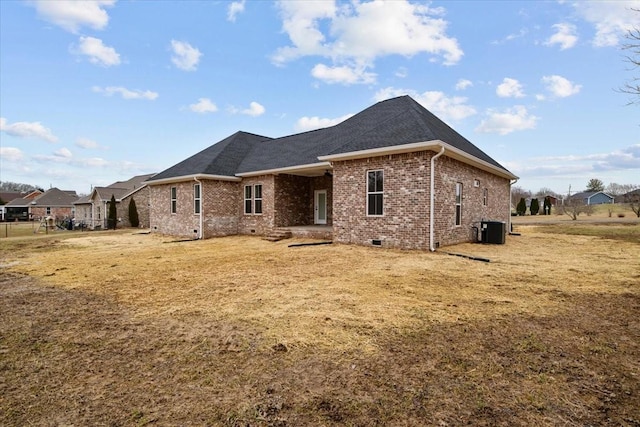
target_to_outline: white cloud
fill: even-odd
[[[533,177],[543,175],[547,180],[554,177],[559,177],[572,180],[576,179],[580,182],[586,182],[585,178],[592,174],[596,174],[602,178],[612,172],[633,171],[640,169],[640,143],[610,152],[578,155],[546,156],[527,159],[524,163],[514,162],[507,162],[506,166],[522,177],[526,176]]]
[[[599,171],[619,170],[640,169],[640,144],[636,144],[620,149],[605,153],[599,153],[580,155],[558,156],[548,156],[535,159],[536,161],[551,164],[563,165],[564,164],[588,164],[590,170]]]
[[[333,126],[342,122],[348,119],[353,116],[353,114],[349,114],[341,117],[336,118],[332,119],[328,118],[321,118],[316,116],[312,117],[303,117],[298,120],[294,127],[297,132],[303,132]]]
[[[218,111],[218,107],[208,98],[199,98],[197,103],[189,105],[189,109],[194,112],[202,114],[207,113],[212,113]]]
[[[279,48],[272,57],[272,61],[278,65],[306,56],[319,56],[332,59],[333,65],[315,66],[313,75],[323,77],[327,81],[338,82],[341,77],[346,82],[369,83],[375,74],[364,71],[373,67],[376,58],[392,55],[414,56],[423,52],[441,59],[444,64],[451,65],[458,62],[463,54],[456,39],[446,35],[447,22],[441,18],[444,9],[430,7],[422,3],[415,4],[401,0],[392,2],[372,1],[337,5],[333,2],[322,1],[308,2],[280,1],[278,5],[281,13],[283,30],[289,37],[291,45]]]
[[[592,42],[594,46],[598,47],[615,46],[622,40],[629,30],[640,27],[640,13],[634,12],[630,9],[640,9],[639,4],[637,0],[620,0],[616,1],[594,1],[574,2],[573,5],[576,11],[588,22],[592,23],[595,27],[596,32]]]
[[[102,146],[97,142],[87,138],[81,137],[76,140],[76,141],[75,145],[81,148],[86,149],[106,149],[109,147],[104,147]]]
[[[74,54],[87,56],[89,60],[92,64],[108,67],[121,64],[120,55],[116,52],[114,48],[104,45],[101,39],[81,36],[79,40],[79,44],[71,46],[70,52]]]
[[[78,33],[81,27],[86,26],[96,30],[103,30],[107,25],[110,18],[104,8],[115,5],[115,0],[85,0],[81,1],[71,0],[36,0],[28,3],[33,5],[41,19],[54,24],[72,33]]]
[[[407,77],[409,73],[408,74],[408,70],[404,67],[400,67],[396,70],[395,75],[396,77],[403,78]]]
[[[230,4],[228,8],[228,10],[227,19],[232,22],[235,22],[236,18],[236,16],[240,13],[244,12],[245,6],[245,0],[240,0],[242,1],[235,1]]]
[[[11,162],[17,162],[23,160],[24,156],[23,152],[19,149],[14,147],[0,147],[0,158],[7,160]]]
[[[518,80],[510,78],[504,78],[502,83],[496,87],[496,94],[500,97],[506,98],[510,97],[519,98],[524,97],[525,95],[522,90],[522,86]]]
[[[497,45],[505,43],[516,39],[521,38],[528,34],[529,30],[525,28],[521,28],[519,32],[510,34],[503,38],[505,39],[492,41],[491,44]]]
[[[265,107],[258,103],[254,101],[250,103],[249,108],[243,109],[239,109],[232,106],[227,109],[232,114],[242,114],[251,116],[256,117],[262,115],[266,111]]]
[[[84,159],[79,161],[79,165],[83,166],[92,167],[104,167],[109,166],[109,162],[106,160],[98,157],[94,157],[92,158]]]
[[[502,112],[494,110],[488,110],[486,119],[482,120],[480,124],[475,130],[481,133],[496,133],[502,135],[506,135],[515,131],[534,129],[538,120],[538,117],[531,115],[524,106],[515,106]]]
[[[45,127],[39,122],[17,122],[10,124],[7,122],[6,118],[0,118],[0,130],[14,137],[42,139],[48,142],[54,143],[58,141],[58,138],[53,134],[51,130]]]
[[[421,93],[411,90],[388,87],[380,90],[374,96],[375,101],[380,101],[391,98],[404,95],[408,95],[438,117],[443,120],[461,120],[465,118],[476,114],[477,112],[473,106],[467,104],[468,98],[456,96],[449,97],[442,92],[436,91],[428,91]]]
[[[560,45],[560,50],[565,50],[574,47],[578,40],[576,33],[576,26],[572,24],[568,23],[559,23],[552,26],[556,31],[544,44],[550,46],[556,45]]]
[[[363,83],[366,84],[370,84],[375,82],[376,76],[374,73],[366,72],[364,68],[352,68],[348,66],[343,66],[329,67],[323,64],[317,64],[311,71],[312,76],[329,84],[337,83],[347,85]]]
[[[186,71],[195,71],[202,55],[203,55],[199,50],[188,43],[174,40],[171,40],[171,49],[173,53],[171,60],[174,65],[180,69]]]
[[[458,90],[464,90],[468,88],[469,87],[473,86],[473,82],[467,79],[459,79],[455,86],[455,89]]]
[[[137,99],[154,100],[158,98],[159,94],[155,92],[147,90],[146,91],[138,90],[132,90],[122,87],[111,86],[103,88],[96,86],[92,87],[92,91],[103,94],[106,96],[112,96],[115,94],[120,94],[123,99]]]
[[[256,102],[251,102],[249,108],[247,109],[242,110],[242,114],[244,114],[249,115],[255,117],[262,115],[266,111],[264,106]]]
[[[557,75],[553,75],[549,76],[543,76],[542,81],[545,85],[547,90],[555,97],[562,98],[577,94],[581,89],[582,85],[577,85],[573,83],[567,79],[561,76]]]
[[[73,156],[72,152],[68,149],[65,147],[64,147],[57,150],[54,152],[54,156],[66,159],[71,159]]]

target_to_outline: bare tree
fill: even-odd
[[[589,214],[591,210],[591,207],[585,203],[583,199],[579,197],[568,197],[565,202],[560,208],[561,212],[569,216],[572,220],[576,220],[581,213],[585,213]]]
[[[511,189],[512,203],[513,206],[517,206],[516,205],[520,199],[526,199],[531,197],[532,195],[531,191],[523,189],[522,187],[517,186],[513,186]]]
[[[605,190],[606,193],[617,198],[618,197],[630,192],[636,189],[640,188],[638,185],[630,184],[624,184],[610,183]]]
[[[552,196],[558,198],[559,198],[559,195],[548,187],[542,187],[535,193],[535,197],[543,198],[547,196]]]
[[[629,204],[629,206],[634,213],[635,213],[638,218],[640,218],[640,191],[634,191],[626,194],[624,198],[624,202]]]
[[[37,190],[43,191],[40,187],[22,183],[18,183],[7,181],[0,181],[0,191],[17,192],[29,192]]]
[[[626,53],[626,61],[631,64],[631,71],[640,69],[640,28],[634,27],[628,31],[626,35],[627,43],[623,44],[622,48]],[[623,93],[631,95],[629,105],[634,104],[640,105],[640,79],[637,75],[632,77],[620,90]],[[640,9],[635,9],[631,8],[632,12],[640,13]]]

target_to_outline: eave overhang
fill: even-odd
[[[274,175],[285,174],[307,176],[311,177],[314,176],[322,176],[327,170],[331,169],[331,163],[327,161],[321,161],[323,162],[301,165],[265,170],[247,172],[235,174],[238,178],[251,177],[263,175]]]
[[[182,182],[186,181],[203,180],[214,180],[223,181],[240,182],[241,178],[234,176],[217,175],[205,174],[192,174],[190,175],[186,175],[167,178],[161,179],[154,179],[146,181],[145,180],[145,184],[150,186],[166,184]]]
[[[329,162],[350,160],[414,152],[423,151],[430,151],[439,152],[444,146],[445,150],[444,156],[452,158],[507,179],[515,179],[519,178],[505,169],[496,166],[475,157],[440,140],[434,140],[372,149],[342,153],[318,157],[319,160]]]

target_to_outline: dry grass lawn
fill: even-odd
[[[578,233],[566,226],[518,226],[521,236],[509,236],[505,245],[458,244],[435,253],[389,250],[342,245],[288,247],[292,240],[270,243],[254,237],[235,237],[177,243],[166,237],[120,231],[0,239],[0,425],[206,425],[221,426],[518,425],[605,425],[640,426],[640,227],[637,223],[588,227]],[[449,255],[445,252],[489,258],[489,263]]]

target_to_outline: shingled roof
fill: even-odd
[[[240,131],[213,145],[156,175],[149,181],[153,181],[176,177],[204,174],[204,175],[225,176],[234,177],[238,169],[240,164],[248,155],[252,148],[258,144],[271,139],[267,137]]]
[[[307,165],[322,164],[321,157],[400,146],[409,144],[441,141],[468,156],[501,171],[507,176],[513,176],[509,171],[410,97],[403,96],[379,102],[335,126],[273,139],[261,136],[239,132],[215,144],[153,177],[151,181],[203,174],[230,177],[264,171],[270,171]]]
[[[74,204],[78,205],[83,204],[91,204],[93,197],[96,193],[102,200],[106,200],[110,199],[112,195],[119,201],[140,189],[146,185],[146,181],[154,176],[155,172],[151,174],[137,175],[125,181],[118,181],[105,187],[97,186],[93,188],[90,194],[77,200]]]

